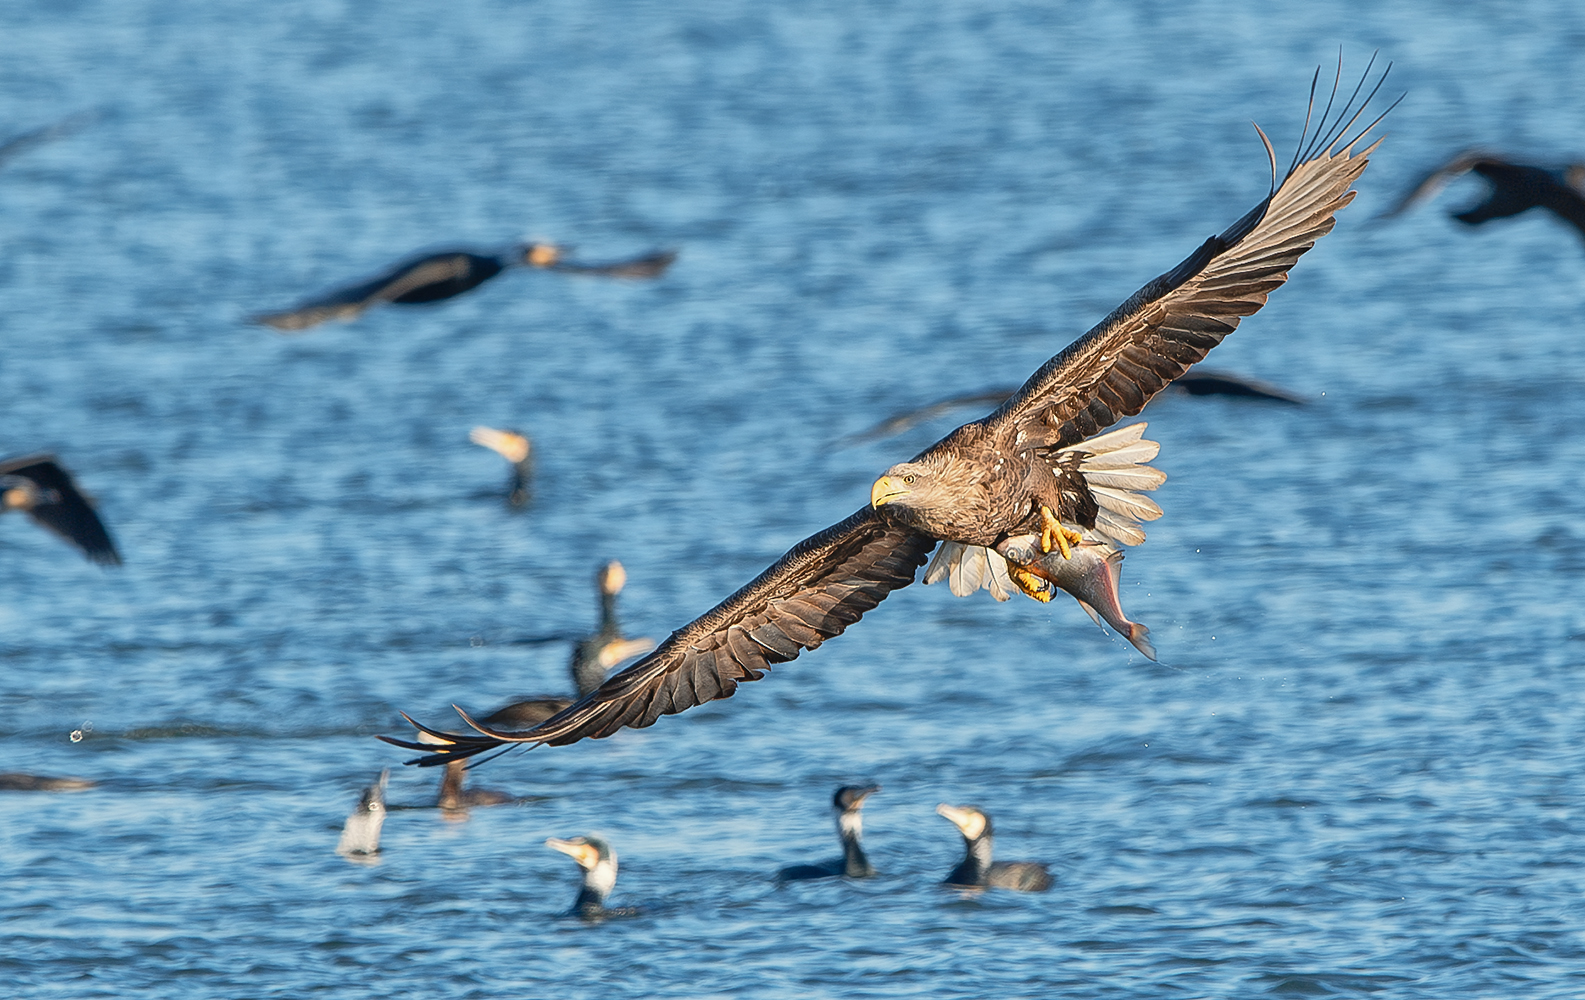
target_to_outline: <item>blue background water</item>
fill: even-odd
[[[1541,216],[1465,231],[1444,210],[1479,192],[1475,181],[1389,226],[1368,221],[1423,169],[1472,144],[1551,162],[1579,153],[1585,110],[1585,9],[1572,4],[1139,4],[294,2],[83,2],[7,7],[0,42],[0,92],[11,133],[99,107],[99,120],[0,171],[0,383],[7,453],[54,448],[98,497],[127,563],[103,573],[16,517],[0,522],[9,585],[0,612],[0,765],[101,781],[90,793],[0,797],[0,980],[25,997],[603,997],[1221,996],[1574,997],[1583,992],[1585,580],[1583,256],[1577,236]],[[398,708],[431,718],[565,685],[566,646],[520,640],[589,626],[595,565],[622,558],[628,630],[658,637],[704,610],[800,538],[861,506],[874,475],[953,426],[946,418],[892,441],[836,450],[831,443],[901,408],[1020,379],[1144,282],[1256,203],[1267,181],[1253,118],[1283,147],[1296,142],[1310,73],[1344,47],[1350,75],[1376,47],[1397,63],[1388,90],[1408,92],[1354,207],[1210,363],[1302,392],[1308,408],[1164,397],[1146,413],[1162,451],[1164,517],[1125,565],[1125,606],[1155,630],[1161,665],[1093,627],[1071,602],[958,600],[938,586],[900,592],[846,635],[727,700],[613,739],[501,759],[474,777],[526,800],[448,824],[434,810],[392,812],[377,866],[351,866],[331,851],[359,788],[405,755],[371,737],[401,730]],[[437,309],[386,310],[289,339],[242,321],[430,246],[501,246],[526,235],[576,243],[591,258],[676,246],[680,262],[661,283],[619,284],[515,272]],[[999,855],[1050,861],[1055,891],[966,898],[935,885],[960,852],[935,803],[978,801],[996,818]],[[865,813],[876,881],[773,887],[775,868],[835,853],[826,805],[836,784],[881,782]],[[563,918],[576,876],[541,840],[591,830],[610,837],[624,864],[613,902],[646,904],[648,916],[591,927]],[[505,508],[500,460],[465,441],[475,423],[523,426],[539,448],[537,502],[521,515]],[[435,773],[394,767],[393,803],[432,802]]]

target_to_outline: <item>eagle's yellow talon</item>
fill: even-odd
[[[1027,596],[1043,603],[1051,602],[1054,590],[1048,581],[1020,565],[1009,561],[1008,566],[1009,576]]]
[[[1083,539],[1080,533],[1061,524],[1049,507],[1042,505],[1040,512],[1043,524],[1041,539],[1042,551],[1049,553],[1054,547],[1058,549],[1065,560],[1071,558],[1071,546],[1076,545]]]

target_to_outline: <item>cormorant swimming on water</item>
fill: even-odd
[[[1478,225],[1494,219],[1510,217],[1537,207],[1549,211],[1585,235],[1585,163],[1572,163],[1560,170],[1520,164],[1480,151],[1470,151],[1461,154],[1425,176],[1394,206],[1382,214],[1382,218],[1393,216],[1433,196],[1450,181],[1468,172],[1478,173],[1488,184],[1488,193],[1483,201],[1462,211],[1451,213],[1452,217],[1468,225]]]
[[[942,803],[937,808],[937,813],[954,823],[962,834],[965,845],[965,858],[944,880],[945,885],[972,888],[1002,888],[1020,891],[1046,891],[1052,886],[1052,879],[1044,862],[993,862],[993,832],[990,818],[980,809],[970,806],[957,807]]]
[[[545,842],[548,847],[572,857],[583,871],[583,882],[578,896],[568,914],[586,920],[598,920],[608,917],[632,916],[640,912],[634,907],[607,908],[604,904],[615,883],[617,875],[617,855],[605,840],[592,836],[579,836],[567,840],[548,838]]]
[[[623,635],[616,609],[616,598],[625,585],[626,574],[621,562],[613,560],[603,565],[596,575],[596,583],[601,605],[600,624],[596,632],[576,644],[569,666],[573,681],[580,698],[599,688],[612,668],[626,660],[643,654],[654,648],[654,641],[648,638],[627,639]]]
[[[107,566],[121,564],[121,559],[112,540],[89,500],[77,488],[70,474],[47,453],[0,461],[0,513],[12,510],[25,510],[36,522],[79,547],[91,561]]]
[[[466,767],[464,761],[449,762],[443,773],[436,805],[453,819],[466,819],[466,811],[472,807],[485,807],[515,802],[514,797],[505,792],[484,788],[464,789]]]
[[[507,429],[496,429],[484,426],[476,426],[470,431],[469,438],[471,442],[496,452],[511,464],[513,471],[508,497],[509,504],[514,507],[524,507],[531,498],[530,483],[532,472],[532,445],[528,437],[519,431]]]
[[[385,816],[385,790],[387,785],[389,770],[385,769],[380,774],[376,782],[364,789],[359,802],[347,819],[335,853],[348,857],[373,855],[379,853],[379,839]]]
[[[620,562],[612,559],[596,573],[596,583],[601,602],[601,618],[598,630],[575,645],[568,670],[580,698],[599,687],[612,667],[627,659],[649,651],[655,645],[649,638],[627,639],[623,637],[616,609],[616,596],[625,585],[626,573]],[[574,703],[574,697],[536,696],[515,701],[498,709],[484,720],[488,725],[507,730],[526,729],[543,722]],[[512,802],[513,798],[505,793],[486,789],[464,790],[465,760],[447,761],[437,804],[442,810],[459,811],[472,806],[486,806]],[[421,733],[419,738],[429,745],[444,745],[438,737]]]
[[[675,252],[656,253],[628,261],[603,264],[579,264],[562,260],[563,249],[547,243],[533,243],[499,254],[480,254],[467,251],[445,251],[408,260],[371,280],[329,292],[286,311],[253,316],[253,321],[287,332],[301,331],[331,319],[352,320],[368,308],[384,303],[405,305],[435,302],[467,292],[512,266],[526,266],[569,273],[635,279],[657,278],[675,258]]]
[[[806,880],[840,876],[852,878],[868,878],[876,874],[862,848],[862,806],[868,796],[880,790],[879,786],[842,786],[833,795],[832,808],[843,849],[843,857],[829,860],[820,864],[791,866],[781,869],[776,877],[780,881]]]

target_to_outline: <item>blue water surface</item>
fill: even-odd
[[[154,997],[1576,997],[1585,992],[1585,527],[1585,258],[1577,234],[1541,215],[1467,230],[1444,212],[1479,196],[1473,178],[1391,224],[1370,221],[1424,170],[1472,145],[1559,164],[1585,147],[1585,8],[1572,3],[689,3],[80,0],[8,7],[0,18],[0,90],[9,134],[97,108],[94,122],[0,169],[0,383],[7,454],[54,449],[97,497],[127,562],[104,573],[16,516],[0,521],[0,554],[12,577],[0,609],[0,769],[92,777],[94,791],[0,797],[0,993],[37,998]],[[523,800],[449,823],[434,809],[393,809],[377,865],[350,865],[332,851],[358,790],[389,766],[393,805],[431,804],[436,779],[372,736],[403,731],[399,708],[449,725],[451,701],[483,711],[514,695],[564,689],[567,645],[522,640],[590,628],[596,565],[621,558],[628,630],[661,638],[753,576],[794,542],[865,504],[873,477],[954,426],[950,417],[856,448],[834,443],[908,406],[1019,380],[1267,192],[1268,168],[1252,119],[1284,150],[1298,141],[1311,74],[1342,49],[1349,78],[1380,48],[1398,107],[1354,207],[1209,364],[1288,386],[1308,407],[1164,396],[1145,413],[1169,477],[1148,543],[1127,556],[1124,602],[1158,640],[1159,665],[1092,625],[1071,601],[956,599],[941,586],[901,591],[845,635],[726,700],[612,739],[506,757],[473,775]],[[622,284],[519,270],[436,308],[388,309],[289,338],[244,321],[429,247],[499,248],[527,236],[570,242],[591,259],[676,247],[680,260],[661,282]],[[1000,856],[1047,860],[1058,881],[1051,893],[962,895],[937,886],[961,849],[940,802],[978,802],[995,818]],[[775,887],[776,868],[836,853],[826,804],[838,783],[882,783],[865,814],[877,880]],[[577,875],[543,837],[603,832],[622,858],[613,903],[644,905],[646,915],[589,926],[565,917]],[[535,504],[509,510],[502,462],[466,439],[476,423],[523,427],[538,448]]]

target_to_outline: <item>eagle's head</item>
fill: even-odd
[[[949,456],[936,453],[893,466],[872,485],[871,505],[878,510],[885,506],[888,518],[941,538],[945,525],[955,522],[962,515],[968,491],[973,491],[979,479],[970,463],[955,461]]]

